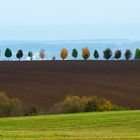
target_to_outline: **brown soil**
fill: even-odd
[[[82,95],[91,96],[93,95],[98,96],[103,96],[108,99],[109,99],[115,104],[119,105],[133,109],[140,109],[140,61],[36,61],[32,62],[0,62],[0,91],[5,91],[9,97],[17,97],[21,99],[25,105],[36,105],[45,109],[49,108],[54,103],[62,100],[68,95],[77,95],[84,96]]]

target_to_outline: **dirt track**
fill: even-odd
[[[23,101],[25,105],[36,105],[41,107],[45,109],[49,108],[52,104],[61,100],[66,96],[70,94],[83,96],[84,95],[90,95],[103,96],[111,100],[115,104],[119,105],[133,109],[140,109],[140,61],[80,61],[38,61],[34,62],[0,62],[0,91],[5,91],[9,97],[18,97]]]

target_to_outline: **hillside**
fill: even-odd
[[[9,97],[17,97],[21,99],[25,105],[35,105],[44,108],[45,110],[51,106],[55,103],[65,98],[68,94],[74,95],[87,96],[92,95],[99,96],[103,96],[108,99],[109,99],[115,104],[119,105],[133,109],[140,109],[140,61],[45,61],[23,62],[8,62],[0,62],[0,91],[5,91]]]
[[[101,139],[99,140],[108,139],[112,139],[110,140],[117,139],[140,139],[140,111],[121,111],[119,112],[115,112],[93,113],[82,113],[78,114],[60,115],[49,115],[45,116],[29,117],[24,117],[8,118],[0,119],[0,139],[8,139],[12,140],[19,139],[36,139],[40,140],[45,139],[49,140],[54,139],[58,140],[59,139],[63,140],[67,139],[74,140],[78,139],[79,140],[87,139],[85,140]]]

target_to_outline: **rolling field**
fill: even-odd
[[[132,109],[140,110],[140,61],[95,61],[36,61],[30,62],[26,61],[16,62],[17,61],[9,62],[5,61],[0,63],[0,91],[5,91],[8,96],[13,98],[17,97],[22,101],[25,106],[30,106],[34,105],[39,107],[45,110],[49,109],[54,103],[62,101],[65,97],[69,95],[88,96],[102,96],[110,100],[115,104]]]
[[[105,140],[112,139],[110,140],[117,139],[127,139],[131,140],[136,139],[140,139],[140,111],[119,111],[119,112],[87,113],[72,114],[58,115],[48,115],[44,116],[28,117],[3,118],[0,118],[0,139],[6,140],[25,139],[23,140],[29,139],[38,140],[36,139],[44,140],[42,139],[49,140],[67,140],[65,139],[72,140],[76,140],[101,139],[99,140],[107,139]]]

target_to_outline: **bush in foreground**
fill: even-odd
[[[10,99],[8,97],[5,93],[0,93],[0,117],[16,116],[24,115],[23,114],[23,108],[20,100],[16,98]]]
[[[18,98],[14,98],[10,99],[4,92],[0,92],[0,117],[6,117],[21,116],[29,116],[41,114],[41,112],[38,108],[34,107],[32,107],[24,108],[21,102]]]
[[[24,114],[24,116],[34,116],[44,114],[40,109],[35,106],[30,106],[32,107],[28,107],[24,108],[23,112]]]
[[[118,106],[115,106],[108,100],[102,97],[98,97],[94,96],[90,97],[85,96],[83,97],[73,96],[69,96],[65,98],[64,101],[57,103],[52,107],[50,113],[71,113],[82,112],[86,112],[103,111],[108,111],[117,110],[121,110],[124,109]]]

